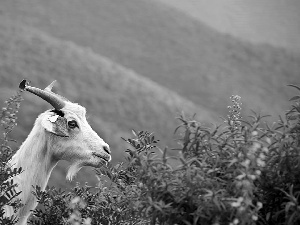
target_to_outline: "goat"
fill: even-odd
[[[9,165],[13,168],[22,168],[23,172],[13,178],[14,183],[18,184],[16,191],[22,191],[18,197],[23,205],[15,214],[11,206],[6,206],[5,211],[6,216],[15,215],[18,219],[18,225],[22,225],[26,224],[32,210],[37,206],[37,202],[32,193],[33,187],[39,186],[44,190],[54,167],[55,167],[59,160],[68,160],[71,164],[66,177],[71,180],[83,166],[101,167],[103,165],[108,163],[111,159],[111,153],[108,144],[103,141],[91,127],[86,120],[86,109],[78,104],[71,102],[65,98],[51,91],[55,81],[43,90],[38,88],[29,86],[27,81],[23,80],[18,87],[21,89],[30,92],[40,97],[51,104],[55,108],[46,111],[38,116],[29,135],[9,162]]]

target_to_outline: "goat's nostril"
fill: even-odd
[[[103,146],[104,151],[109,154],[111,154],[110,148],[107,146]]]

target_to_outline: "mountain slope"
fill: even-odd
[[[0,101],[1,107],[5,99],[11,95],[17,88],[20,81],[25,78],[32,81],[32,86],[44,88],[52,81],[56,79],[58,84],[54,91],[58,92],[72,101],[77,102],[86,107],[90,124],[103,139],[110,144],[114,161],[122,160],[127,146],[121,137],[129,137],[132,129],[153,131],[161,141],[161,145],[174,145],[172,134],[176,126],[175,118],[178,112],[184,111],[191,114],[197,113],[203,121],[212,121],[215,115],[203,108],[197,106],[185,99],[145,78],[140,77],[132,71],[118,65],[103,57],[92,52],[91,50],[79,47],[72,43],[61,41],[26,27],[13,26],[0,22],[0,88],[1,92]],[[25,139],[32,126],[37,115],[49,108],[49,104],[28,93],[23,93],[25,99],[21,107],[18,124],[14,138],[20,141]],[[88,177],[84,172],[80,179]],[[61,176],[56,169],[55,176]],[[58,182],[54,178],[52,184]]]
[[[4,21],[8,19],[20,24],[26,24],[41,30],[61,39],[70,40],[79,45],[92,48],[96,52],[107,57],[172,90],[200,105],[207,107],[221,114],[225,113],[228,97],[233,94],[241,94],[244,108],[258,110],[276,115],[286,108],[286,100],[291,96],[290,89],[283,87],[289,83],[299,83],[300,65],[300,56],[282,49],[264,45],[255,45],[235,39],[230,36],[219,33],[190,18],[183,14],[156,2],[144,0],[130,0],[126,1],[118,0],[95,0],[83,1],[77,0],[53,1],[21,0],[5,0],[0,3],[1,12],[0,19]]]
[[[300,8],[300,1],[290,0],[283,1],[277,0],[259,0],[243,1],[235,0],[227,1],[187,0],[157,0],[175,8],[212,27],[217,30],[225,33],[229,33],[239,38],[250,41],[254,43],[267,43],[276,46],[280,46],[286,48],[290,51],[300,52],[300,43],[299,39],[300,33],[299,25],[300,21],[300,16],[299,12]]]

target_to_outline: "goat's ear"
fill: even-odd
[[[42,121],[42,126],[48,131],[58,136],[67,137],[69,137],[67,126],[67,119],[58,115],[51,115],[47,117]]]

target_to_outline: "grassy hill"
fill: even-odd
[[[19,82],[24,78],[31,80],[33,86],[45,87],[54,79],[58,80],[58,85],[54,90],[72,101],[77,102],[86,107],[90,123],[100,136],[110,144],[114,161],[122,160],[127,146],[121,137],[130,137],[132,129],[141,130],[147,130],[155,133],[158,138],[162,140],[162,147],[166,144],[170,146],[174,145],[172,133],[176,126],[175,116],[183,110],[191,114],[197,112],[201,119],[205,121],[212,121],[214,114],[205,109],[195,105],[189,101],[145,78],[139,76],[132,71],[118,65],[86,48],[79,47],[72,43],[58,40],[31,28],[7,25],[7,23],[0,22],[0,108],[5,100],[17,90]],[[25,100],[21,106],[18,125],[13,137],[20,142],[26,138],[38,114],[52,106],[29,93],[24,93]],[[50,185],[59,182],[61,186],[68,185],[64,180],[64,174],[63,169],[67,164],[60,164],[51,179]],[[94,177],[88,178],[93,173],[83,172],[77,180],[92,181]]]
[[[132,69],[138,73],[160,84],[165,86],[199,105],[205,106],[211,110],[224,114],[226,109],[228,95],[238,94],[243,98],[244,108],[249,108],[269,113],[278,114],[286,107],[285,102],[291,95],[288,88],[284,88],[285,84],[292,83],[299,83],[300,65],[300,56],[296,53],[290,53],[284,49],[276,48],[266,45],[253,45],[217,32],[179,12],[155,1],[139,0],[100,0],[81,1],[77,0],[52,1],[22,0],[3,0],[0,4],[1,13],[0,20],[31,26],[50,34],[60,39],[69,40],[81,46],[88,47],[120,64]]]
[[[172,130],[176,127],[174,116],[183,109],[191,114],[196,112],[203,121],[209,121],[217,115],[225,115],[229,96],[233,94],[241,94],[244,109],[252,109],[276,115],[286,108],[286,100],[292,95],[289,88],[284,85],[290,83],[299,84],[300,64],[300,55],[266,45],[253,45],[217,32],[179,12],[155,1],[139,0],[91,0],[87,1],[73,0],[60,1],[56,0],[2,0],[0,4],[0,84],[1,102],[14,91],[21,79],[25,77],[32,80],[33,85],[43,87],[56,78],[59,84],[56,90],[70,99],[87,107],[92,126],[111,146],[114,152],[114,159],[122,159],[121,153],[126,147],[119,137],[128,136],[131,129],[145,129],[155,132],[160,139],[168,140],[161,145],[172,143]],[[50,106],[25,93],[25,104],[22,105],[20,125],[15,134],[18,140],[23,140],[31,128],[35,117]],[[61,173],[55,172],[53,183],[62,178]],[[80,179],[88,174],[84,172]]]

